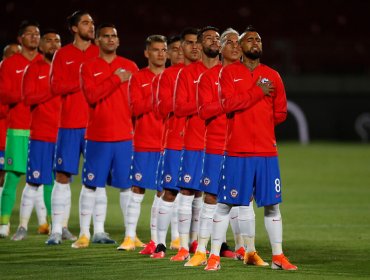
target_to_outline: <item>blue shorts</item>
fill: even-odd
[[[202,191],[217,196],[219,187],[219,179],[220,177],[221,167],[224,157],[223,155],[214,154],[210,154],[206,153],[204,158],[203,169],[201,180],[201,184],[200,186]]]
[[[101,142],[86,140],[86,147],[84,156],[83,173],[82,171],[83,184],[92,187],[105,187],[106,184],[118,188],[131,188],[131,181],[129,177],[130,168],[132,156],[132,140],[113,142]]]
[[[55,150],[55,143],[43,141],[35,140],[30,140],[29,142],[28,157],[26,175],[26,182],[40,185],[42,184],[47,185],[51,185],[53,182],[53,161]]]
[[[156,181],[156,175],[159,161],[160,157],[160,152],[136,152],[134,151],[131,169],[130,176],[131,181],[132,179],[132,185],[140,187],[146,189],[157,190]]]
[[[202,172],[202,168],[204,156],[204,151],[200,151],[184,150],[181,158],[181,162],[179,172],[178,185],[180,188],[196,190],[198,191],[202,189],[200,189],[200,185]]]
[[[281,188],[282,190],[280,175],[278,160],[278,157],[238,157],[226,156],[221,170],[221,174],[218,197],[218,202],[233,205],[249,205],[251,199],[253,196],[258,207],[272,205],[281,203]]]
[[[163,172],[161,184],[163,189],[167,189],[177,191],[181,190],[180,189],[177,184],[177,180],[179,175],[179,171],[181,160],[182,151],[175,150],[169,149],[165,149],[163,156],[163,168],[162,172]]]
[[[159,192],[163,191],[162,184],[163,168],[163,152],[161,152],[160,155],[159,161],[157,166],[156,175],[155,183],[157,191]]]
[[[81,154],[83,154],[85,147],[85,142],[84,138],[85,132],[85,128],[75,129],[59,128],[58,133],[57,142],[55,150],[54,167],[55,172],[63,172],[75,175],[78,174],[79,165],[80,159]]]
[[[4,156],[4,150],[0,150],[0,170],[3,170],[4,168],[4,159],[5,161]]]

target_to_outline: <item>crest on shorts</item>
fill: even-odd
[[[207,186],[210,184],[211,180],[209,178],[205,177],[203,180],[204,185]]]
[[[3,165],[5,160],[4,161],[4,157],[0,157],[0,164]]]
[[[40,176],[40,172],[38,171],[34,171],[32,174],[35,179],[38,179]]]
[[[236,189],[232,189],[230,192],[230,194],[232,198],[236,198],[238,195],[238,191]]]
[[[57,162],[59,165],[62,164],[62,158],[59,158],[58,157]]]
[[[168,183],[171,182],[172,178],[171,175],[167,174],[165,177],[165,181]]]
[[[8,158],[7,160],[7,164],[10,165],[12,165],[13,161],[12,158]]]
[[[142,174],[140,173],[135,173],[135,178],[137,181],[141,181],[142,177]]]
[[[93,173],[88,173],[87,177],[88,179],[88,180],[92,181],[94,178],[95,177]]]
[[[183,176],[185,183],[189,183],[191,180],[191,176],[189,174],[185,174],[187,175],[184,175],[184,178]]]

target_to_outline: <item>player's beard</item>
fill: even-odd
[[[82,40],[87,41],[91,41],[95,38],[91,38],[88,34],[84,34],[80,33],[79,36]]]
[[[261,58],[263,53],[262,52],[262,51],[253,52],[249,51],[243,51],[244,55],[248,58],[252,60],[255,60]]]
[[[212,58],[216,58],[219,54],[220,53],[219,50],[213,50],[210,48],[204,48],[203,51],[206,55],[207,57]]]

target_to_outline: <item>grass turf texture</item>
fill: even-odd
[[[59,246],[48,246],[43,243],[48,237],[36,233],[37,228],[35,215],[30,221],[28,238],[24,241],[16,242],[6,239],[0,239],[0,279],[84,279],[146,279],[150,278],[163,279],[325,279],[369,279],[370,275],[370,175],[370,146],[358,144],[315,143],[305,147],[295,143],[282,143],[279,149],[284,201],[281,207],[283,218],[284,241],[283,246],[286,255],[300,268],[297,272],[274,271],[269,268],[245,266],[239,261],[221,258],[221,270],[217,272],[205,272],[202,267],[184,267],[182,263],[170,262],[168,258],[176,253],[169,250],[165,259],[155,260],[138,254],[139,248],[134,252],[117,251],[116,246],[91,244],[88,249],[71,249],[71,242],[64,242]],[[108,187],[108,213],[106,223],[106,229],[117,242],[122,242],[123,229],[118,190]],[[265,261],[271,262],[271,252],[263,221],[263,209],[256,209],[256,248]],[[154,192],[146,192],[137,232],[140,238],[147,242],[150,238],[149,221],[150,209]],[[73,233],[78,234],[78,201],[80,184],[77,179],[73,184],[73,207],[71,213],[70,228]],[[20,196],[22,187],[19,186],[17,202],[12,216],[11,235],[15,232],[18,222]],[[229,244],[234,245],[230,229],[228,235]]]

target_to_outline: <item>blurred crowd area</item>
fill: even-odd
[[[140,65],[144,65],[145,61],[143,55],[144,39],[151,34],[172,35],[178,33],[186,26],[202,27],[208,25],[213,25],[223,30],[230,26],[242,32],[248,24],[252,24],[260,31],[264,45],[264,61],[271,66],[278,69],[284,75],[318,74],[331,75],[366,75],[370,73],[370,33],[366,24],[370,7],[370,2],[359,0],[347,1],[341,0],[337,1],[331,0],[317,1],[300,0],[274,1],[243,0],[223,1],[182,1],[177,3],[173,1],[104,1],[98,0],[92,1],[84,0],[54,1],[36,0],[27,2],[18,0],[2,0],[0,12],[0,45],[4,46],[10,41],[14,41],[19,23],[26,18],[38,19],[42,27],[55,27],[62,33],[64,44],[71,40],[65,22],[66,17],[76,9],[87,9],[94,17],[97,24],[108,21],[116,24],[121,40],[120,52],[134,60]]]

